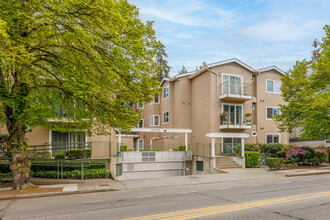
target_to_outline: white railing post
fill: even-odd
[[[243,158],[245,154],[245,153],[244,150],[245,152],[244,142],[244,138],[241,138],[241,157]]]
[[[185,133],[185,142],[186,150],[185,151],[189,150],[188,149],[188,133]]]
[[[211,151],[211,156],[213,160],[213,168],[217,167],[216,166],[216,164],[215,161],[216,163],[215,156],[215,138],[212,138]]]

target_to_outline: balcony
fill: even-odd
[[[226,81],[226,82],[220,84],[219,87],[220,94],[219,95],[220,100],[227,101],[227,100],[234,101],[243,101],[252,100],[253,98],[253,85],[248,83]]]
[[[251,129],[253,128],[252,119],[252,114],[250,113],[246,113],[244,116],[243,122],[242,120],[242,115],[239,111],[239,109],[235,109],[235,111],[225,112],[223,112],[220,116],[220,124],[219,129]],[[231,108],[233,107],[235,106],[231,106]]]

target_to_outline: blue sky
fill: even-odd
[[[309,59],[312,48],[311,44],[315,38],[320,40],[324,35],[323,26],[330,23],[330,0],[321,1],[289,0],[260,1],[244,0],[240,1],[212,0],[128,0],[131,4],[136,5],[140,10],[140,18],[144,21],[153,19],[157,38],[165,45],[168,56],[168,61],[171,68],[171,76],[176,75],[183,65],[189,70],[195,70],[204,60],[208,63],[215,62],[236,57],[256,69],[273,65],[277,66],[285,72],[293,66],[296,60]]]

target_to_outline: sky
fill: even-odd
[[[127,0],[132,4],[138,7],[140,12],[140,20],[145,21],[153,21],[157,39],[165,45],[169,64],[172,68],[170,76],[176,75],[183,65],[189,70],[193,70],[204,62],[211,63],[233,58],[237,58],[256,69],[274,65],[287,72],[294,65],[297,60],[310,59],[313,39],[321,40],[325,35],[323,28],[326,24],[330,24],[330,0],[309,1],[301,0],[238,0],[234,1],[220,0]]]

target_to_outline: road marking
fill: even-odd
[[[141,198],[152,197],[156,195],[143,195],[142,196],[138,196],[136,197]]]
[[[159,219],[173,220],[176,219],[188,219],[206,216],[229,212],[247,209],[264,206],[284,203],[291,202],[325,196],[330,196],[330,190],[325,192],[313,193],[294,196],[282,197],[273,199],[269,199],[256,201],[240,203],[230,204],[229,205],[215,206],[202,208],[173,212],[139,217],[127,219],[125,220]]]

